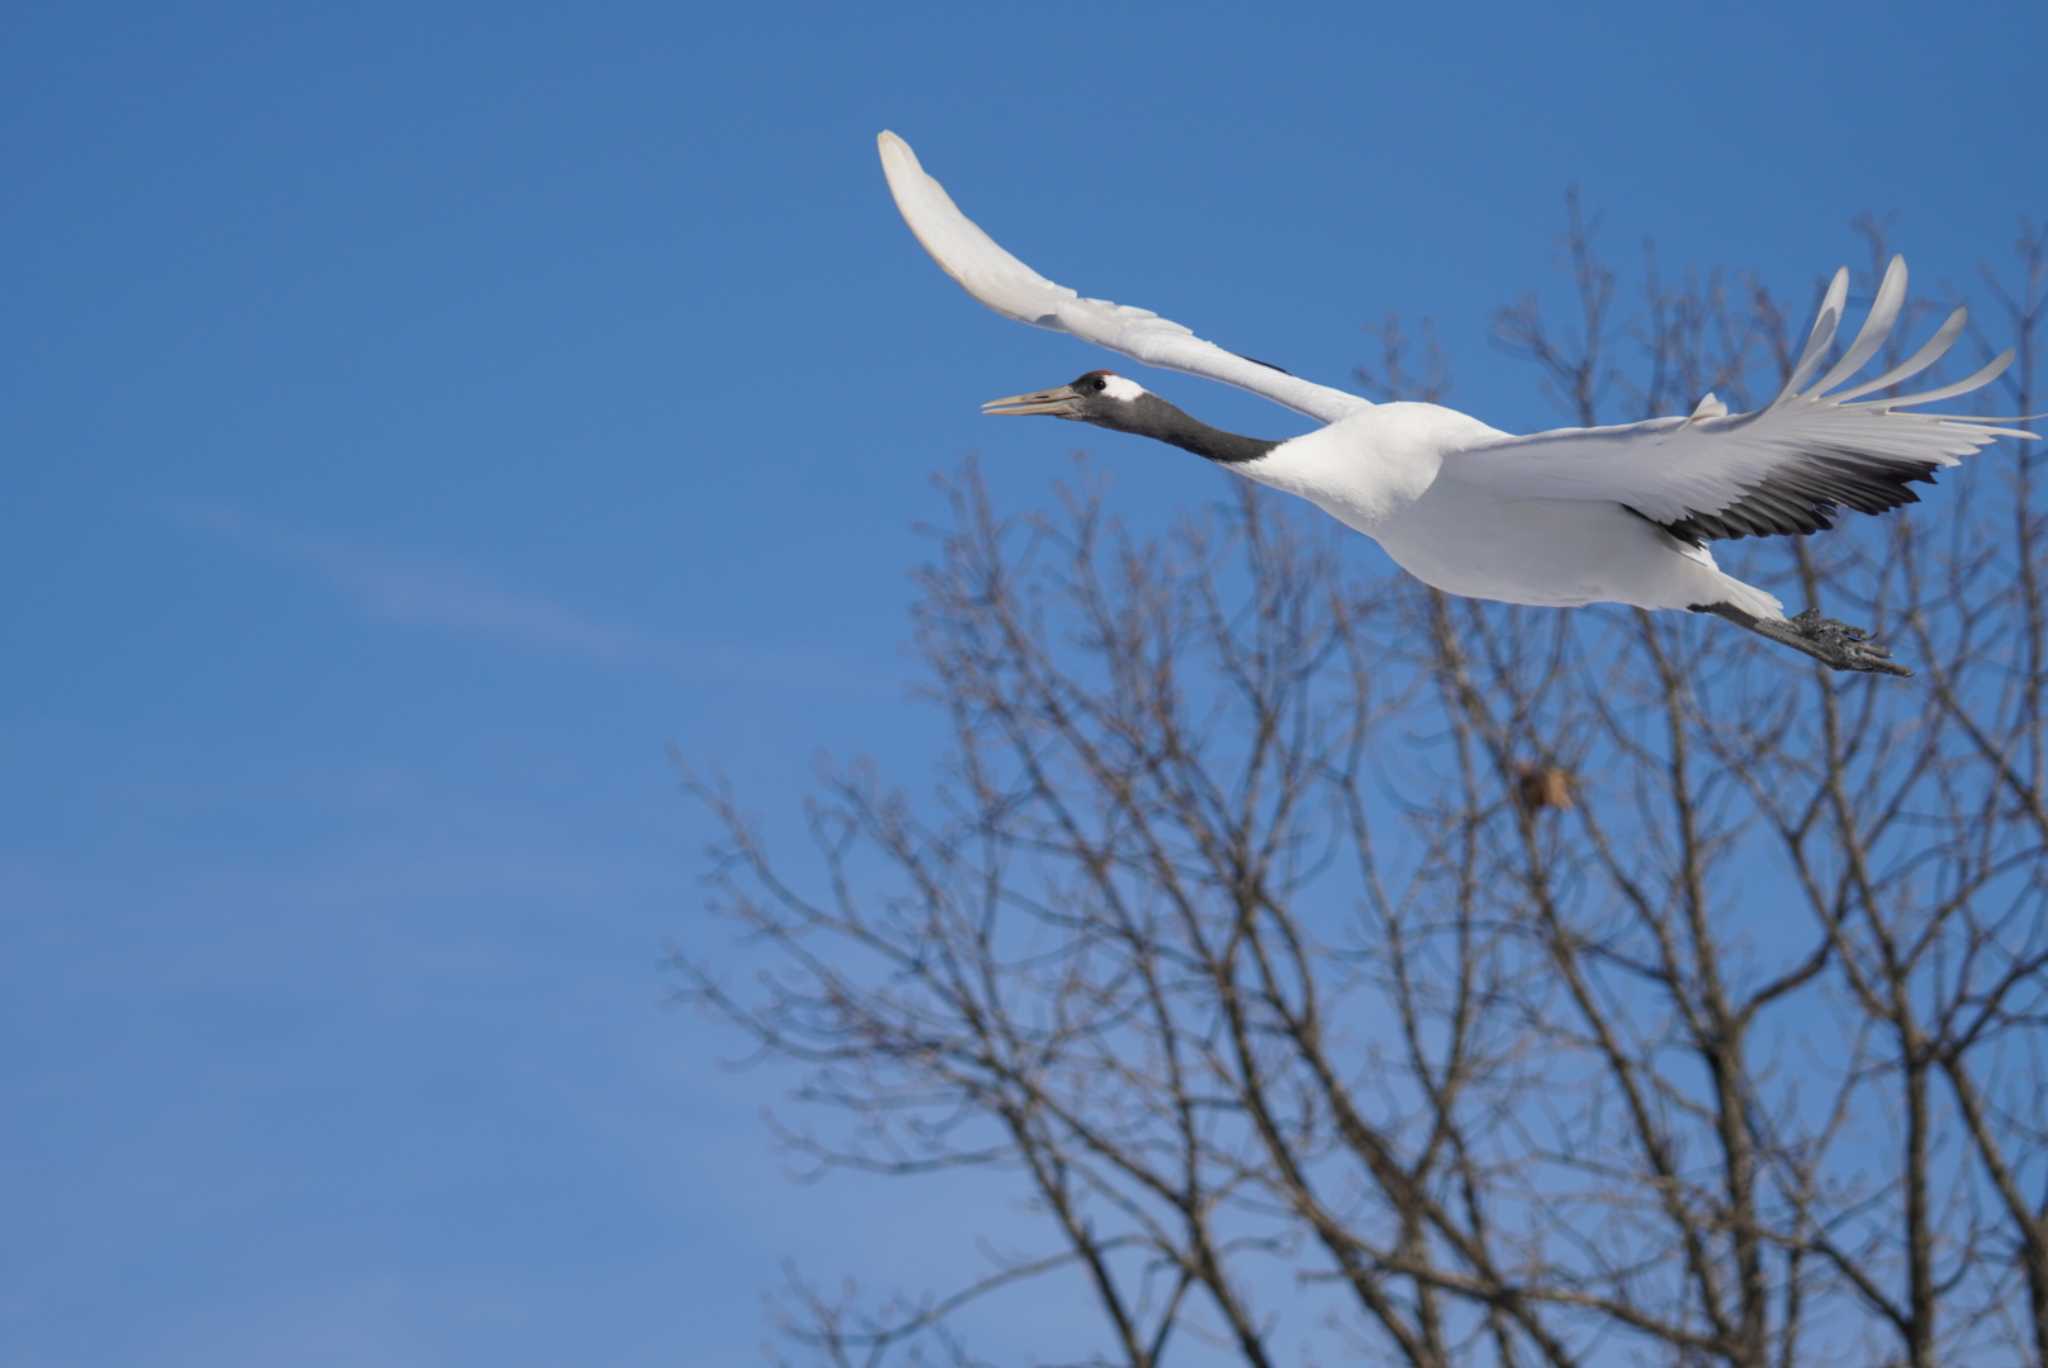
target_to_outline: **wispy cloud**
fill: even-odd
[[[819,651],[716,642],[692,643],[632,625],[598,618],[547,595],[509,588],[468,567],[335,536],[287,527],[218,501],[183,499],[168,504],[169,515],[179,524],[220,537],[263,557],[308,570],[370,620],[493,640],[546,654],[579,657],[608,667],[654,668],[705,681],[745,679],[806,688],[830,681],[835,688],[883,688],[884,680],[860,680],[846,661]]]

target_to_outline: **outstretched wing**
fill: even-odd
[[[1918,375],[1946,355],[1962,331],[1967,312],[1959,307],[1918,352],[1885,373],[1833,394],[1878,352],[1902,311],[1908,274],[1902,257],[1893,257],[1856,339],[1826,373],[1814,381],[1837,334],[1847,293],[1848,271],[1836,272],[1804,350],[1777,399],[1760,411],[1733,416],[1709,394],[1690,418],[1668,418],[1616,427],[1564,429],[1494,442],[1445,458],[1442,475],[1516,497],[1618,501],[1694,544],[1717,538],[1815,532],[1829,527],[1840,506],[1874,514],[1919,500],[1909,487],[2005,435],[2029,440],[2035,435],[1999,424],[2012,421],[1905,411],[1977,390],[1997,377],[2013,358],[2009,350],[1964,379],[1919,394],[1881,399],[1863,399]]]
[[[1144,309],[1083,297],[1072,289],[1049,281],[1004,249],[962,213],[937,181],[925,173],[908,144],[890,131],[877,136],[881,159],[894,200],[914,235],[940,267],[977,300],[1002,315],[1032,325],[1065,332],[1152,365],[1223,381],[1329,423],[1371,405],[1361,397],[1303,380],[1277,368],[1230,352],[1195,336],[1189,328]]]

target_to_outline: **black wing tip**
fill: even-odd
[[[1231,354],[1259,366],[1273,370],[1280,374],[1292,376],[1292,372],[1284,368],[1264,360],[1241,353],[1232,352]]]
[[[1813,454],[1782,469],[1724,507],[1716,510],[1687,509],[1684,517],[1668,521],[1649,519],[1678,539],[1700,547],[1712,540],[1735,540],[1753,536],[1806,535],[1833,529],[1841,508],[1875,516],[1921,500],[1911,483],[1934,484],[1939,462],[1876,463],[1856,453]]]

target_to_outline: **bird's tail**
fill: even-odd
[[[1762,621],[1784,621],[1787,617],[1781,600],[1764,590],[1736,579],[1723,572],[1721,578],[1719,601],[1750,618]]]

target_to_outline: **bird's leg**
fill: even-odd
[[[1694,606],[1693,611],[1712,613],[1818,660],[1835,670],[1880,673],[1910,678],[1911,671],[1891,660],[1888,650],[1872,642],[1868,631],[1821,616],[1811,608],[1788,620],[1758,619],[1727,603]]]

